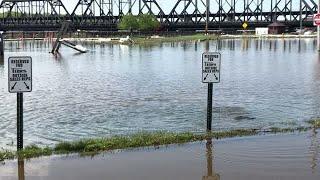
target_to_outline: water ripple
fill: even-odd
[[[25,94],[25,124],[26,144],[35,143],[50,145],[58,141],[71,140],[82,138],[107,136],[132,133],[143,130],[150,131],[166,130],[171,131],[205,131],[207,86],[201,83],[201,54],[204,50],[204,44],[191,42],[185,43],[165,43],[159,46],[143,47],[116,45],[96,45],[88,43],[85,45],[95,50],[87,54],[77,55],[71,50],[62,47],[62,56],[57,58],[48,53],[50,46],[45,43],[27,41],[23,43],[9,42],[6,46],[7,53],[5,59],[12,55],[33,55],[34,92]],[[314,117],[320,117],[320,95],[320,60],[315,51],[315,47],[306,41],[293,39],[280,41],[274,40],[223,40],[220,51],[223,57],[221,83],[214,85],[214,96],[213,123],[214,129],[221,130],[237,128],[258,128],[278,126],[283,127],[304,125],[304,121]],[[0,67],[0,147],[6,147],[15,139],[16,123],[16,96],[7,92],[6,61]],[[215,47],[216,42],[212,41],[209,45]],[[299,43],[303,48],[299,49]]]

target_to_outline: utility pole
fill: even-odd
[[[300,0],[300,20],[299,18],[300,22],[300,30],[299,34],[303,33],[302,32],[302,0]]]
[[[208,32],[209,18],[210,4],[210,0],[206,0],[206,22],[205,33],[207,36]]]

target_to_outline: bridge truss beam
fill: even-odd
[[[70,16],[66,8],[60,0],[3,0],[0,5],[0,13],[3,15],[0,19],[0,26],[12,26],[10,27],[20,26],[25,28],[32,27],[29,25],[36,25],[40,26],[43,25],[47,27],[55,27],[60,26],[60,24]]]
[[[31,27],[37,29],[59,28],[62,22],[66,20],[72,21],[73,29],[98,30],[117,30],[117,24],[123,15],[130,14],[136,15],[141,14],[150,14],[155,15],[163,26],[171,30],[182,28],[199,29],[204,27],[206,20],[206,7],[207,5],[205,0],[168,0],[164,2],[166,0],[78,0],[77,4],[70,15],[61,0],[3,0],[0,4],[0,11],[3,15],[0,18],[0,29],[14,29],[18,27],[28,28]],[[209,15],[209,28],[240,27],[243,22],[247,22],[250,27],[265,26],[275,21],[280,21],[285,23],[290,26],[297,26],[301,23],[306,26],[312,26],[312,17],[317,11],[318,7],[314,0],[210,0]],[[171,7],[168,10],[169,2]]]

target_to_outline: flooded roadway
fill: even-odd
[[[134,46],[87,43],[81,44],[91,51],[85,54],[77,54],[73,50],[63,47],[58,58],[49,53],[52,43],[43,41],[26,41],[22,42],[9,42],[5,43],[6,53],[5,60],[0,61],[0,147],[15,149],[16,125],[16,95],[7,93],[7,57],[15,55],[31,55],[33,59],[33,93],[25,93],[25,144],[51,145],[63,140],[70,141],[82,138],[110,136],[120,134],[129,134],[141,131],[155,131],[164,130],[178,132],[186,131],[203,132],[205,128],[207,87],[201,83],[201,55],[205,48],[205,42],[164,43],[151,46]],[[222,55],[222,62],[221,83],[214,85],[213,126],[215,130],[225,130],[235,128],[295,127],[305,125],[305,121],[320,116],[320,62],[316,49],[316,41],[312,39],[280,39],[276,40],[258,39],[240,39],[236,40],[209,41],[210,51],[220,51]]]
[[[316,180],[320,179],[320,141],[319,134],[314,130],[299,134],[286,134],[258,136],[217,140],[195,143],[184,145],[171,145],[167,147],[154,148],[103,153],[103,154],[92,157],[80,157],[76,155],[65,156],[47,157],[19,162],[19,167],[17,161],[10,161],[0,167],[0,180],[36,180],[40,179],[51,180],[65,179],[72,180],[99,180],[103,179],[122,180],[139,180],[143,179],[162,180],[244,180],[252,179],[267,180],[273,179],[290,180],[299,180],[303,179]]]

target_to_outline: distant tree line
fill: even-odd
[[[121,19],[118,25],[118,28],[122,30],[129,30],[132,32],[133,30],[148,31],[152,31],[157,29],[160,25],[159,21],[158,21],[154,15],[147,14],[143,14],[137,15],[127,14],[129,15],[124,15]]]

